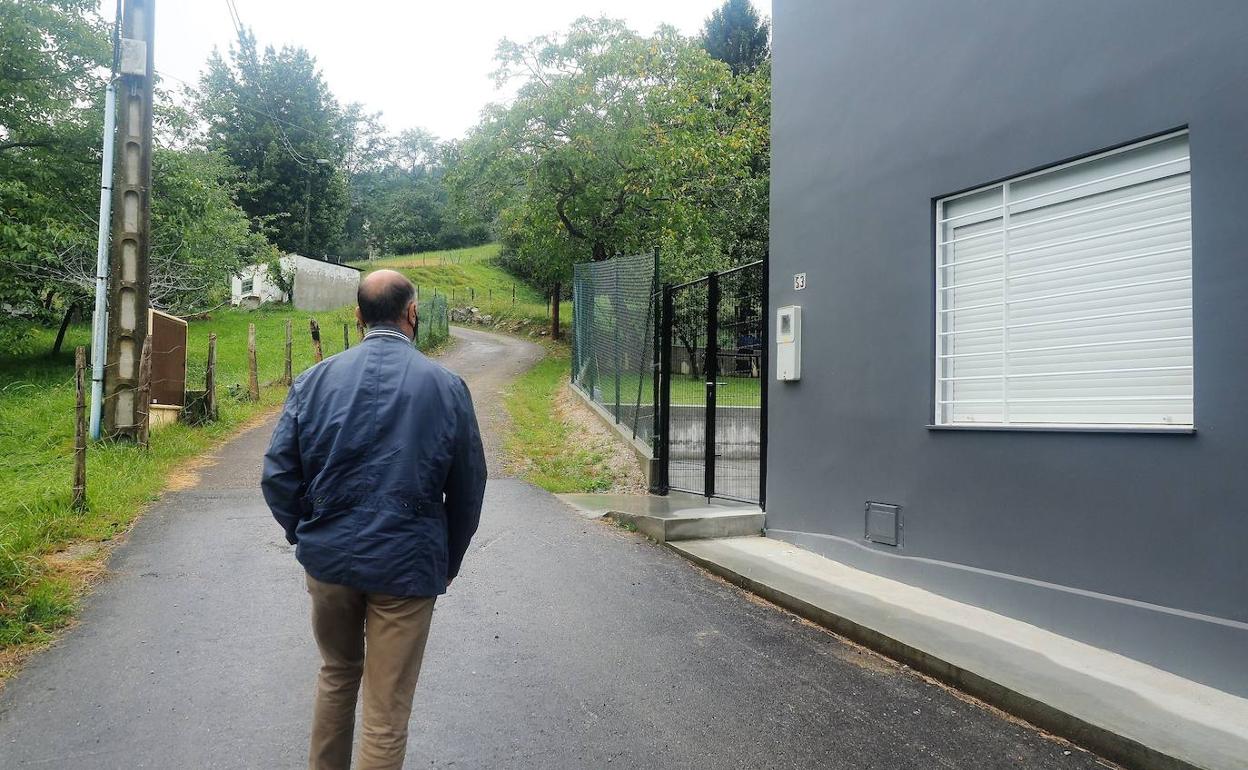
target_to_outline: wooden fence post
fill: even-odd
[[[511,289],[511,303],[514,307],[516,300],[515,282],[513,282]]]
[[[205,384],[208,418],[215,421],[218,417],[216,386],[216,361],[217,337],[214,333],[209,335],[208,342],[208,350],[205,377]]]
[[[344,351],[350,349],[349,324],[345,322],[343,324],[343,329]]]
[[[315,361],[319,363],[323,360],[323,352],[321,342],[319,325],[315,318],[311,318],[309,323],[310,329],[310,333],[313,344],[314,354]]]
[[[145,336],[140,359],[138,396],[139,424],[136,436],[138,445],[145,450],[149,447],[150,429],[151,378],[152,370],[152,338],[150,334]]]
[[[293,383],[292,344],[292,321],[288,318],[285,322],[285,353],[283,383],[288,386]]]
[[[560,282],[556,282],[552,294],[551,302],[552,312],[551,316],[552,320],[552,329],[551,336],[553,340],[560,340],[560,305],[561,291],[562,287]]]
[[[258,378],[258,365],[256,348],[255,325],[249,323],[248,332],[248,387],[249,397],[251,401],[260,401],[260,392]]]
[[[78,346],[75,353],[75,376],[76,398],[75,417],[76,421],[75,438],[75,466],[73,486],[73,509],[78,512],[86,509],[86,468],[87,434],[85,383],[86,347]]]

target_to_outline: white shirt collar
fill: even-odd
[[[411,343],[411,339],[401,332],[395,330],[383,328],[378,328],[371,330],[365,334],[364,339],[366,340],[373,337],[388,336],[397,338],[405,341]]]

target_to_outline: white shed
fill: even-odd
[[[361,272],[355,268],[295,254],[287,254],[279,260],[283,274],[293,274],[293,304],[298,310],[323,311],[354,304]],[[254,264],[246,267],[231,279],[231,305],[254,308],[266,302],[288,302],[292,301],[271,278],[267,264]]]

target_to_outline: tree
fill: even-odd
[[[157,308],[184,313],[201,311],[228,300],[229,279],[247,264],[262,263],[276,256],[276,251],[259,232],[254,231],[246,214],[233,200],[238,188],[238,171],[219,153],[201,149],[174,149],[158,146],[153,151],[152,232],[149,266],[151,303]],[[48,267],[45,274],[59,285],[68,310],[94,292],[95,259],[94,244],[66,251],[58,263]]]
[[[752,72],[769,59],[769,22],[760,16],[749,0],[725,0],[722,6],[713,12],[704,25],[701,37],[702,45],[711,56],[729,65],[734,75]]]
[[[21,347],[22,328],[10,322],[13,316],[47,322],[59,308],[62,287],[49,277],[48,270],[61,264],[67,252],[94,245],[96,200],[99,188],[99,142],[104,84],[101,69],[109,60],[108,31],[92,0],[49,0],[39,3],[0,0],[0,252],[5,266],[0,272],[0,328],[4,345]]]
[[[261,55],[253,35],[245,31],[229,52],[229,62],[215,51],[200,82],[197,104],[198,115],[207,123],[207,147],[221,152],[244,173],[239,202],[250,216],[263,222],[274,243],[284,251],[324,254],[341,238],[348,210],[347,180],[341,170],[347,159],[351,138],[349,132],[358,122],[344,115],[318,70],[315,59],[303,48],[286,46],[279,50],[268,46]]]
[[[357,141],[367,142],[367,148],[349,153],[349,157],[359,157],[362,162],[355,163],[349,177],[351,205],[342,252],[352,256],[392,254],[475,245],[488,240],[488,231],[478,222],[451,213],[443,178],[458,157],[455,144],[441,142],[423,129],[410,129],[395,136],[383,135],[378,124],[356,131]]]
[[[635,34],[618,21],[582,18],[563,36],[538,38],[526,44],[500,43],[498,81],[522,80],[512,105],[489,107],[482,123],[471,131],[448,182],[455,202],[495,221],[511,264],[539,285],[550,286],[569,279],[572,263],[663,248],[665,275],[674,279],[725,264],[724,209],[737,207],[740,183],[750,176],[750,160],[767,145],[767,94],[760,94],[755,81],[734,78],[726,65],[711,58],[700,46],[667,27],[648,38]]]

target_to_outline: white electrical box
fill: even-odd
[[[800,381],[801,345],[801,306],[793,305],[778,308],[776,322],[776,363],[777,381]]]
[[[145,40],[137,39],[121,38],[120,55],[120,74],[143,76],[147,74],[147,48]]]

